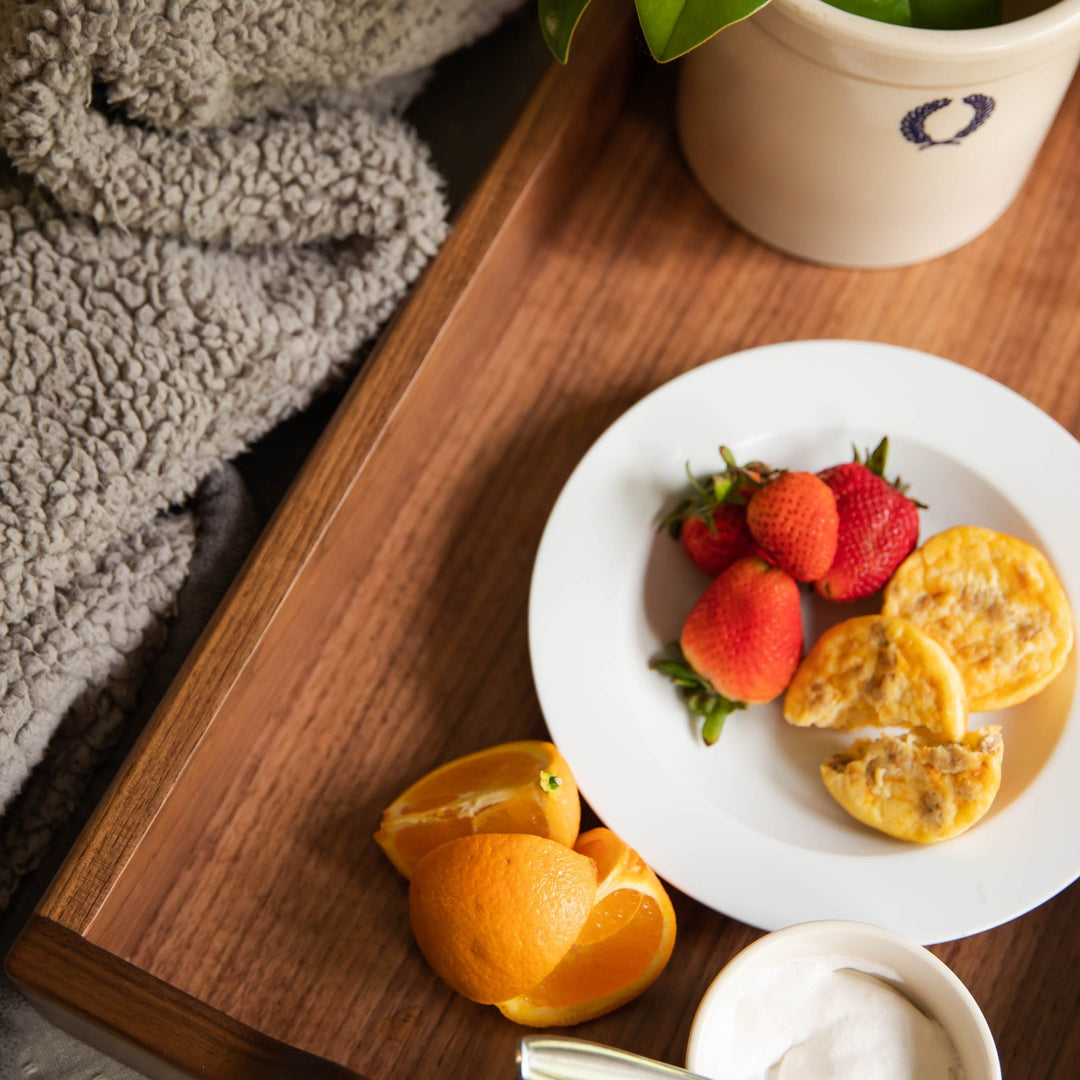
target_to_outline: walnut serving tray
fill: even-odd
[[[770,251],[729,225],[692,181],[675,146],[671,121],[673,72],[640,62],[621,7],[600,5],[586,17],[570,66],[549,72],[428,271],[360,374],[233,588],[9,956],[9,973],[52,1018],[155,1077],[512,1077],[519,1027],[447,990],[423,963],[408,928],[407,888],[371,839],[384,805],[420,774],[451,757],[507,739],[546,736],[528,666],[526,606],[533,556],[552,504],[577,461],[607,425],[650,390],[704,361],[758,344],[806,338],[853,338],[905,345],[953,359],[1009,385],[1080,435],[1080,84],[1073,88],[1021,197],[990,232],[956,253],[909,269],[862,272],[813,267]],[[983,1006],[1009,1080],[1080,1077],[1080,892],[1075,884],[1036,910],[994,930],[935,947]],[[671,965],[643,998],[571,1033],[681,1064],[694,1007],[719,967],[760,933],[673,892],[680,933]],[[1076,822],[1047,820],[1046,829],[1074,829]]]

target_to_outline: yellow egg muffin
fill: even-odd
[[[821,765],[821,775],[828,792],[846,812],[864,824],[896,838],[917,843],[934,843],[956,836],[980,820],[989,809],[999,789],[1004,746],[999,727],[993,726],[966,733],[961,742],[924,742],[912,734],[858,740],[846,751],[833,755]]]
[[[1047,558],[1031,545],[1012,536],[981,527],[959,526],[932,536],[900,565],[885,589],[883,613],[908,619],[943,645],[959,671],[967,693],[969,712],[983,712],[1005,708],[1022,702],[1044,688],[1063,669],[1074,639],[1073,621],[1067,597]]]
[[[923,728],[953,742],[962,738],[968,724],[964,686],[955,666],[942,646],[907,620],[893,616],[871,615],[851,618],[829,628],[818,639],[797,670],[784,698],[784,717],[790,724],[848,730],[865,726]]]

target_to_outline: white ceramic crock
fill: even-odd
[[[812,261],[854,267],[908,265],[955,249],[987,229],[1010,205],[1024,181],[1055,116],[1080,57],[1080,0],[1064,0],[1025,18],[978,30],[938,31],[896,26],[856,16],[818,0],[775,0],[748,19],[726,29],[682,59],[676,126],[687,162],[706,192],[733,221],[770,245]]]

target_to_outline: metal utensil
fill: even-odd
[[[676,1066],[625,1051],[614,1047],[577,1038],[539,1035],[522,1037],[518,1042],[517,1057],[522,1080],[705,1080],[698,1075]]]

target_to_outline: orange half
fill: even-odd
[[[577,786],[567,764],[553,744],[543,741],[516,741],[493,746],[449,762],[428,773],[398,796],[383,812],[380,828],[373,837],[394,865],[407,878],[411,878],[416,863],[426,853],[449,840],[478,833],[530,833],[573,847],[578,835],[581,809]]]
[[[497,1006],[510,1020],[533,1027],[566,1026],[580,1023],[608,1013],[639,995],[657,978],[669,960],[675,942],[676,926],[674,909],[661,882],[639,855],[607,828],[596,828],[580,835],[574,850],[596,861],[599,885],[593,907],[576,941],[552,972],[532,989]]]

